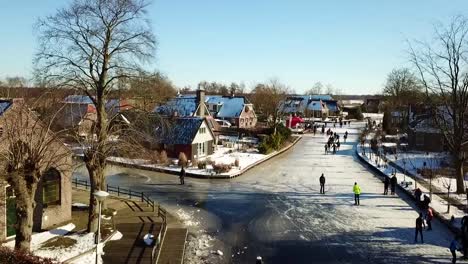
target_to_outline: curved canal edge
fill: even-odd
[[[269,154],[264,158],[258,161],[247,166],[234,174],[225,174],[227,173],[209,175],[205,175],[190,173],[186,172],[186,177],[206,179],[227,179],[237,177],[243,174],[249,170],[279,155],[280,155],[289,150],[299,142],[302,138],[302,136],[295,136],[294,141],[290,144],[282,149]],[[157,172],[168,174],[178,175],[180,171],[168,170],[161,168],[151,167],[143,164],[129,163],[112,160],[108,160],[107,162],[112,165],[115,165],[124,167]]]

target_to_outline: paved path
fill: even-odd
[[[350,135],[348,143],[344,143],[336,155],[323,155],[326,137],[307,135],[290,151],[248,172],[243,176],[229,180],[209,180],[187,179],[185,186],[177,185],[177,177],[155,173],[114,167],[108,171],[108,184],[124,186],[152,193],[153,198],[161,201],[184,220],[192,232],[189,239],[185,263],[254,263],[256,256],[261,255],[267,263],[449,263],[450,254],[447,248],[453,235],[439,222],[433,223],[434,231],[424,232],[426,244],[414,244],[414,224],[417,214],[413,202],[397,196],[390,197],[381,195],[383,187],[381,180],[363,166],[355,157],[353,149],[358,132],[349,128]],[[361,206],[353,206],[352,185],[358,181],[362,189]],[[325,196],[319,194],[319,178],[321,173],[325,173],[327,181]],[[209,252],[218,249],[224,252],[223,257]]]

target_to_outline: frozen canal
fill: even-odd
[[[382,195],[383,187],[381,180],[363,166],[354,155],[354,145],[357,138],[357,130],[346,128],[351,133],[348,143],[344,143],[337,155],[324,155],[325,136],[306,135],[292,150],[253,169],[242,176],[231,180],[206,180],[186,178],[186,186],[177,185],[179,177],[143,171],[113,167],[108,172],[108,185],[128,187],[149,193],[172,211],[184,218],[187,225],[195,232],[188,244],[186,263],[255,263],[256,256],[262,256],[266,263],[450,263],[450,254],[448,247],[453,235],[437,220],[433,225],[434,231],[424,231],[425,244],[414,244],[414,225],[417,214],[412,203],[402,194],[394,197]],[[362,187],[361,206],[354,206],[352,187],[355,181]],[[325,195],[319,194],[319,176],[325,174],[327,182]],[[220,249],[224,254],[220,256],[210,251]],[[336,129],[341,133],[345,131]]]

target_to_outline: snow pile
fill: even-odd
[[[193,220],[195,219],[194,214],[195,213],[190,213],[185,211],[182,209],[178,209],[176,212],[177,217],[183,222],[185,226],[190,227],[194,227],[199,226],[200,222]]]
[[[218,255],[214,255],[213,250],[209,250],[213,247],[213,242],[215,239],[211,236],[207,234],[201,234],[197,236],[193,235],[189,235],[186,246],[186,250],[185,259],[184,263],[191,264],[201,264],[216,263],[218,258],[223,254],[219,249],[218,251],[222,253],[220,254],[216,251],[214,251]]]
[[[57,260],[61,262],[78,255],[83,253],[95,247],[94,240],[94,233],[88,233],[84,234],[74,234],[65,237],[77,240],[76,244],[75,244],[70,247],[40,248],[41,245],[34,245],[33,250],[33,254],[43,257],[52,258]]]

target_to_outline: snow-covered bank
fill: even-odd
[[[431,207],[437,216],[441,218],[442,222],[446,223],[454,227],[459,228],[461,227],[461,219],[465,214],[463,211],[454,206],[450,206],[450,213],[447,212],[447,201],[438,195],[434,194],[432,196],[432,200],[430,204]],[[405,190],[409,195],[414,196],[414,192],[415,188],[419,188],[423,193],[429,196],[429,190],[425,187],[417,183],[413,177],[409,176],[397,171],[396,175],[401,189]],[[368,164],[376,170],[380,171],[384,176],[390,177],[396,168],[392,167],[391,165],[385,166],[376,163],[375,160],[371,160],[367,155],[363,155],[360,146],[356,150],[357,155]],[[456,219],[452,224],[449,224],[452,216]],[[369,153],[370,148],[366,147],[366,153]],[[409,184],[402,184],[403,181],[407,182]]]
[[[216,152],[208,157],[213,162],[216,164],[226,164],[233,165],[229,172],[216,174],[211,165],[207,165],[206,169],[201,169],[194,167],[190,167],[186,168],[186,175],[189,176],[203,178],[232,178],[240,175],[259,164],[288,150],[298,142],[302,138],[298,135],[291,144],[278,151],[275,151],[266,155],[258,153],[258,151],[254,149],[246,150],[246,152],[237,151],[235,148],[231,148],[219,147]],[[174,174],[178,174],[181,168],[177,165],[172,165],[178,162],[174,159],[169,166],[164,165],[152,164],[151,161],[142,159],[133,159],[118,157],[109,157],[108,161],[116,165],[131,167],[144,170],[150,170]],[[239,166],[234,166],[235,160],[239,160]]]

